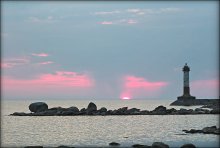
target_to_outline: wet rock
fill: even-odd
[[[161,106],[156,107],[152,112],[153,114],[160,115],[165,115],[167,111],[166,112],[166,107],[165,107],[161,105]]]
[[[163,143],[164,142],[154,142],[151,147],[154,148],[169,148],[169,146],[168,145]]]
[[[36,103],[31,103],[29,106],[29,110],[32,112],[40,112],[48,110],[48,105],[44,102],[34,102]]]
[[[137,148],[151,148],[151,146],[143,145],[139,144],[136,144],[132,145],[132,147]]]
[[[147,110],[143,110],[139,112],[141,113],[139,114],[144,115],[148,115],[150,112]]]
[[[128,107],[121,107],[123,108],[119,108],[116,112],[117,115],[123,115],[127,114]]]
[[[87,109],[83,108],[81,109],[80,109],[79,113],[76,115],[86,115],[86,110]]]
[[[87,110],[87,114],[92,114],[92,112],[97,111],[97,107],[96,104],[95,104],[92,102],[90,102],[88,106],[86,112]]]
[[[177,112],[177,110],[173,108],[169,109],[167,109],[166,112],[168,114],[176,114]]]
[[[75,112],[73,111],[68,110],[66,111],[62,111],[59,115],[63,116],[74,115],[75,115]]]
[[[193,114],[207,114],[211,112],[209,110],[200,108],[196,108],[193,112]]]
[[[126,112],[126,114],[135,114],[133,113],[137,112],[135,113],[140,112],[140,109],[134,108],[130,108],[132,109],[128,109]]]
[[[186,133],[193,133],[191,134],[196,133],[211,134],[218,134],[219,136],[220,132],[219,134],[219,128],[215,127],[217,126],[212,126],[210,127],[206,127],[201,130],[192,129],[188,130],[181,130],[184,131]]]
[[[106,115],[112,115],[112,110],[108,110],[106,113]]]
[[[66,109],[69,111],[73,111],[71,112],[78,113],[79,111],[79,109],[77,107],[73,106]]]
[[[185,144],[180,147],[181,148],[196,148],[196,146],[192,144]]]
[[[25,116],[29,114],[22,112],[15,112],[12,114],[10,115],[17,116]]]
[[[202,133],[202,130],[191,129],[189,130],[182,130],[186,133]]]
[[[211,126],[213,127],[206,127],[202,129],[203,133],[207,134],[214,133],[217,129],[217,127],[215,126]]]
[[[121,144],[114,142],[109,143],[110,146],[119,146]]]
[[[103,107],[100,109],[99,110],[101,113],[106,112],[107,112],[107,109],[104,107]]]
[[[176,112],[178,112],[178,114],[183,115],[192,113],[193,110],[188,110],[186,109],[182,108]]]

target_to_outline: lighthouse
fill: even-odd
[[[186,64],[188,63],[186,63],[182,70],[183,72],[183,95],[176,98],[179,100],[186,101],[186,100],[195,99],[196,97],[190,95],[190,90],[189,79],[189,75],[190,67]]]

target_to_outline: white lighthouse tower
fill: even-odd
[[[185,101],[183,100],[187,101],[185,100],[195,99],[196,97],[190,95],[190,91],[189,80],[189,75],[190,67],[186,64],[188,63],[186,63],[182,70],[183,70],[183,74],[184,72],[183,77],[183,95],[176,98],[179,100]]]

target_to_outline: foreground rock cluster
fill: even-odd
[[[133,108],[123,107],[118,109],[112,110],[108,110],[107,108],[103,107],[102,106],[99,110],[94,102],[90,102],[87,107],[88,108],[84,108],[80,109],[74,106],[67,108],[58,107],[48,108],[48,105],[44,102],[36,102],[29,105],[29,109],[32,113],[16,112],[15,112],[9,115],[16,116],[67,116],[88,115],[100,115],[104,116],[107,115],[177,115],[198,114],[220,114],[220,112],[219,108],[215,108],[210,110],[202,108],[196,108],[195,110],[191,109],[184,109],[182,108],[178,110],[173,108],[169,109],[163,106],[159,106],[155,108],[155,109],[151,111],[145,110],[141,110],[137,108]]]
[[[201,130],[192,129],[188,130],[182,130],[186,133],[192,133],[190,134],[198,133],[209,134],[213,134],[220,135],[220,131],[219,128],[215,127],[217,126],[212,126],[210,127],[206,127]]]
[[[139,144],[135,144],[129,147],[134,148],[169,148],[169,145],[166,144],[162,142],[154,142],[151,146]],[[109,142],[109,147],[123,147],[119,144],[121,143],[114,142],[111,142],[110,144]],[[188,143],[190,144],[185,144],[180,147],[181,148],[196,148],[196,146],[192,144]],[[43,148],[43,146],[25,146],[27,147],[23,147],[26,148]],[[66,146],[62,145],[57,147],[58,148],[75,148],[71,146]]]

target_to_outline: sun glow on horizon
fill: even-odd
[[[122,100],[130,100],[132,98],[128,97],[123,97]]]

